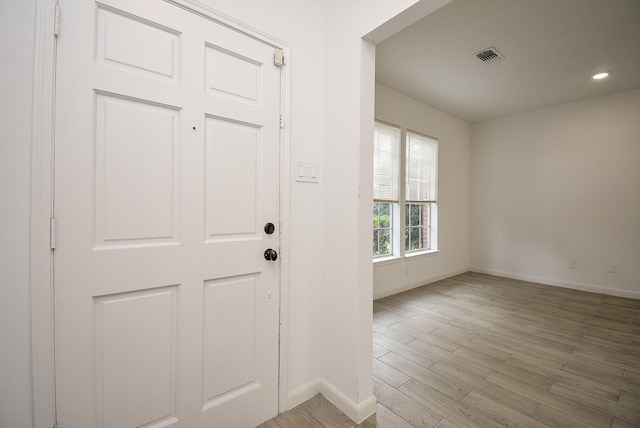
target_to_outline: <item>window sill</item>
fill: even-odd
[[[374,266],[384,265],[396,263],[400,262],[403,258],[398,256],[392,255],[389,256],[377,257],[373,259],[373,262]]]
[[[396,263],[398,263],[405,259],[409,259],[423,257],[430,257],[437,254],[441,251],[437,249],[435,250],[431,250],[419,251],[407,253],[403,256],[397,256],[393,255],[374,258],[373,261],[374,266],[378,266]]]
[[[440,250],[436,249],[434,250],[417,251],[413,252],[404,254],[406,258],[411,258],[423,256],[431,256],[436,254],[440,252]]]

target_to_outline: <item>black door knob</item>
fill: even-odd
[[[264,255],[265,259],[269,261],[274,261],[277,259],[278,255],[276,251],[272,249],[267,249],[266,251],[265,249]]]
[[[269,222],[265,224],[264,229],[265,233],[269,235],[273,234],[275,230],[275,226],[273,223]]]

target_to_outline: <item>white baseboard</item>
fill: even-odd
[[[293,391],[288,394],[285,409],[288,410],[292,409],[310,399],[316,395],[321,392],[321,379],[316,379],[302,386],[297,388]]]
[[[469,270],[473,272],[481,273],[515,279],[543,284],[548,285],[578,290],[628,298],[640,299],[640,292],[608,288],[595,285],[571,282],[554,279],[552,278],[540,277],[532,275],[522,274],[478,267],[470,267]]]
[[[469,271],[469,268],[462,268],[442,274],[423,279],[418,282],[403,285],[399,287],[377,291],[374,290],[373,297],[374,300],[380,299],[388,296],[400,293],[406,291],[441,280],[460,274],[464,273]]]
[[[329,383],[323,380],[322,379],[320,386],[320,392],[325,398],[358,424],[360,423],[376,412],[377,402],[375,396],[372,395],[360,404],[355,403],[341,393]]]
[[[286,409],[289,410],[299,405],[312,398],[319,393],[355,422],[360,423],[373,414],[376,410],[377,402],[375,396],[372,395],[360,405],[355,403],[345,396],[329,383],[322,379],[317,379],[297,388],[288,395]]]

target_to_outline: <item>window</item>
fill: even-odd
[[[387,256],[394,254],[394,235],[393,230],[394,216],[399,200],[399,178],[400,128],[376,122],[374,128],[374,190],[373,195],[374,199],[373,214],[373,256]]]
[[[437,140],[407,130],[406,147],[406,181],[405,200],[405,252],[425,250],[431,250],[436,248],[434,236],[432,232],[433,219],[436,212],[437,166]]]
[[[402,130],[398,127],[376,121],[374,128],[374,190],[373,219],[373,258],[394,256],[401,257],[407,254],[437,250],[437,157],[438,141],[432,138],[412,131],[406,131],[406,137],[403,145],[401,138]],[[398,154],[405,152],[404,160]]]

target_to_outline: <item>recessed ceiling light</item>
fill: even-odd
[[[602,72],[594,75],[591,77],[595,80],[598,80],[603,79],[609,76],[609,73],[607,72]]]

